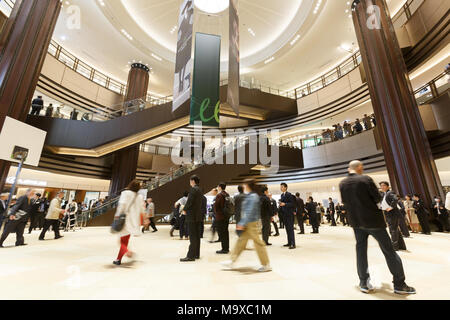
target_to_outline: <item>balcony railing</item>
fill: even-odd
[[[420,105],[427,104],[432,100],[440,96],[449,90],[450,86],[450,71],[445,71],[425,85],[415,90],[414,95],[419,106]],[[318,146],[334,142],[353,136],[358,133],[352,132],[344,133],[341,137],[337,138],[334,135],[334,131],[330,130],[327,134],[313,135],[305,137],[307,138],[297,137],[289,137],[281,140],[281,145],[288,145],[290,146],[304,149]],[[366,129],[362,130],[366,132]]]
[[[258,81],[253,79],[249,81],[245,80],[240,80],[240,86],[251,89],[255,89],[272,94],[287,97],[293,99],[297,99],[311,94],[333,83],[358,67],[361,63],[361,57],[360,52],[356,52],[349,58],[335,68],[329,71],[318,78],[293,90],[286,91],[269,85],[265,85]],[[66,50],[56,42],[52,40],[48,50],[49,54],[76,72],[82,75],[88,79],[110,90],[122,95],[126,94],[126,85],[109,77],[85,63]],[[396,15],[392,18],[395,28],[399,28],[407,22],[425,0],[408,0]],[[159,97],[149,94],[146,99],[150,105],[158,105],[172,101],[173,96]],[[4,0],[3,2],[12,10],[15,0]],[[222,80],[220,85],[226,85],[229,80]]]

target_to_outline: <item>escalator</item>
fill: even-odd
[[[184,168],[182,173],[172,176],[163,178],[160,184],[156,186],[148,186],[148,197],[151,197],[154,201],[156,209],[157,217],[161,218],[172,212],[173,204],[180,198],[184,192],[189,190],[189,180],[192,175],[197,175],[200,179],[200,186],[206,194],[215,187],[222,181],[229,182],[242,175],[251,173],[262,162],[258,159],[255,164],[249,157],[250,147],[248,143],[223,155],[222,160],[223,164],[199,165],[192,167]],[[279,147],[279,161],[280,169],[298,169],[303,168],[302,150],[288,147]],[[111,224],[113,219],[118,200],[118,197],[104,206],[91,212],[88,226],[106,226]],[[226,164],[226,159],[232,155],[235,160],[240,152],[245,152],[245,164]],[[228,190],[230,194],[234,194],[237,190]]]

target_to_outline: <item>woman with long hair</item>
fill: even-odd
[[[126,214],[125,223],[123,229],[118,233],[120,237],[120,250],[117,259],[112,263],[116,265],[120,265],[123,257],[125,255],[130,258],[135,254],[127,248],[131,235],[136,236],[140,236],[141,218],[141,214],[145,213],[144,200],[138,193],[141,188],[141,183],[137,180],[133,180],[121,194],[116,212],[116,218],[122,214]]]
[[[246,247],[248,240],[253,240],[257,254],[261,263],[261,267],[257,270],[260,272],[268,272],[272,271],[266,249],[266,245],[260,236],[260,231],[259,222],[261,219],[261,208],[260,197],[257,192],[257,187],[254,180],[247,180],[243,182],[244,191],[247,195],[243,201],[241,211],[241,219],[236,227],[239,237],[239,238],[232,252],[231,260],[223,263],[224,268],[229,270],[233,269],[234,264]]]

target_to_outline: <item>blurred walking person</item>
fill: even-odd
[[[55,235],[55,240],[62,238],[59,231],[60,223],[60,219],[64,216],[65,210],[61,208],[62,199],[64,196],[64,192],[61,191],[57,193],[55,198],[51,200],[47,215],[46,215],[43,228],[41,233],[39,237],[39,240],[43,241],[45,237],[46,232],[48,231],[51,225],[53,231]]]
[[[16,246],[25,246],[24,239],[24,230],[30,213],[31,207],[31,201],[35,195],[35,191],[31,189],[26,190],[26,194],[20,197],[7,214],[7,221],[4,228],[2,235],[0,239],[0,247],[3,247],[4,242],[10,233],[16,233]]]
[[[133,257],[134,253],[128,249],[129,241],[131,236],[140,236],[141,214],[144,214],[145,210],[143,197],[138,193],[141,188],[141,183],[137,180],[133,180],[121,194],[116,212],[115,219],[118,219],[121,215],[125,214],[125,223],[121,231],[117,232],[120,238],[120,249],[117,258],[113,262],[114,265],[121,265],[123,257],[127,255],[128,259]]]
[[[258,270],[260,272],[268,272],[272,271],[264,242],[260,237],[258,223],[261,218],[261,205],[260,198],[256,192],[256,186],[254,180],[246,180],[243,185],[245,191],[247,195],[242,205],[242,209],[241,211],[242,217],[237,227],[239,238],[232,252],[231,259],[222,263],[224,269],[231,270],[234,268],[234,264],[245,249],[249,240],[253,240],[256,251],[260,260],[261,266]]]

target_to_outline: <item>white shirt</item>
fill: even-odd
[[[381,209],[384,211],[388,211],[386,210],[390,208],[391,209],[392,209],[391,205],[390,207],[386,200],[387,193],[385,193],[385,194],[382,201],[381,205]]]
[[[445,208],[448,210],[450,210],[450,192],[448,192],[446,196]]]

